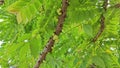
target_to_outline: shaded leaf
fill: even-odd
[[[93,29],[91,25],[89,24],[83,24],[83,29],[86,34],[91,37],[93,37]]]
[[[94,56],[92,60],[92,62],[96,65],[97,65],[98,68],[106,68],[105,65],[104,61],[101,57],[97,56]]]

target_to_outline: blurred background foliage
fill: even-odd
[[[47,55],[46,60],[42,63],[41,68],[120,68],[120,6],[119,8],[120,0],[109,0],[108,6],[106,12],[104,12],[105,20],[105,28],[102,34],[99,38],[95,43],[91,42],[91,41],[99,30],[100,24],[100,20],[99,22],[100,17],[103,12],[103,8],[102,5],[104,1],[105,0],[69,0],[69,6],[67,10],[67,16],[65,20],[62,32],[56,41],[52,52]],[[57,25],[58,17],[60,15],[61,5],[62,0],[5,0],[3,4],[1,5],[0,6],[0,55],[0,68],[33,68],[37,59],[45,46],[49,38],[53,33]]]

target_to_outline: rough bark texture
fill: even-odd
[[[54,33],[54,34],[58,36],[61,32],[62,30],[63,24],[65,20],[67,8],[68,6],[68,0],[62,0],[62,4],[61,11],[62,14],[59,16],[58,20],[58,24]],[[47,53],[52,51],[52,48],[54,44],[55,40],[54,41],[53,36],[51,36],[47,44],[46,45],[46,46],[43,51],[41,55],[40,53],[40,57],[38,58],[38,62],[37,60],[35,67],[34,65],[34,68],[39,68],[41,63],[44,61],[42,60],[45,60]]]
[[[100,29],[96,35],[93,39],[92,42],[96,42],[97,40],[104,30],[105,26],[105,20],[104,13],[102,13],[100,19],[100,26],[101,24]],[[103,4],[103,8],[106,13],[108,2],[108,0],[105,0]]]

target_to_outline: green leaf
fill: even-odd
[[[91,37],[93,37],[93,29],[91,25],[89,24],[83,24],[83,29],[86,34]]]
[[[30,48],[31,54],[35,59],[37,57],[40,52],[40,48],[41,42],[40,44],[40,39],[33,38],[35,39],[31,39],[30,42]]]
[[[92,62],[96,65],[97,65],[98,68],[106,68],[105,65],[104,61],[101,57],[97,56],[94,56],[92,60]]]
[[[37,10],[39,10],[42,5],[39,0],[35,0],[34,4]]]
[[[7,47],[9,48],[5,51],[8,51],[5,53],[12,54],[18,50],[24,43],[22,42],[18,43],[20,44],[13,43],[13,44]]]
[[[103,59],[105,64],[106,68],[114,68],[112,66],[112,62],[113,62],[111,58],[108,54],[104,53],[105,54],[102,54],[101,58]]]
[[[32,34],[25,34],[20,37],[18,37],[17,42],[26,42],[24,41],[30,39],[31,35]]]
[[[27,54],[29,50],[29,45],[31,44],[28,43],[24,43],[24,45],[22,45],[20,49],[19,56],[20,60],[24,59],[24,61],[27,56]]]
[[[21,1],[17,1],[8,7],[7,10],[11,13],[15,14],[16,15],[18,24],[22,24],[20,23],[25,24],[26,24],[32,20],[39,11],[40,7],[42,6],[39,0],[33,0],[35,1],[31,0],[27,1],[29,0],[22,1],[24,0],[19,0]],[[27,12],[28,12],[28,13],[27,14]]]
[[[9,6],[7,9],[10,13],[17,14],[21,9],[23,7],[28,3],[24,1],[16,1],[16,2]]]

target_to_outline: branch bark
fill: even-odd
[[[101,25],[99,30],[95,37],[93,38],[92,42],[96,42],[97,40],[100,36],[104,30],[105,26],[105,20],[104,13],[102,13],[100,17],[100,25]],[[103,7],[105,13],[107,10],[108,0],[104,0]]]
[[[65,20],[66,16],[67,9],[68,5],[68,0],[62,0],[62,4],[61,11],[62,14],[59,16],[58,20],[58,24],[54,33],[54,35],[57,35],[58,36],[62,31],[63,24]],[[52,48],[54,44],[55,40],[54,41],[53,37],[52,35],[48,41],[48,43],[47,43],[45,48],[44,49],[42,53],[38,59],[34,67],[35,68],[39,68],[41,63],[44,61],[42,60],[45,60],[47,53],[52,51]]]
[[[4,2],[4,0],[0,0],[0,4],[1,6]]]

